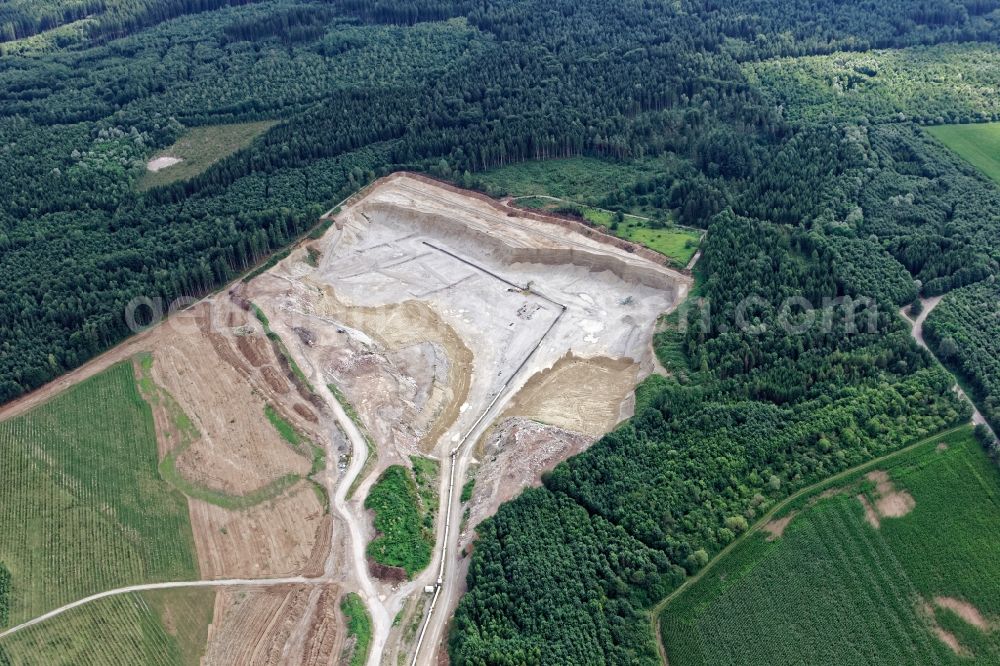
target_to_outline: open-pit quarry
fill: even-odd
[[[691,279],[654,260],[650,253],[574,223],[513,212],[486,198],[399,173],[379,181],[339,209],[329,230],[247,285],[241,296],[262,310],[312,386],[330,405],[335,421],[330,427],[347,435],[352,453],[339,461],[332,507],[347,542],[341,586],[360,593],[373,617],[374,635],[369,663],[432,663],[443,646],[444,628],[464,586],[463,548],[473,539],[476,524],[558,462],[588,446],[594,439],[632,413],[632,388],[656,367],[650,342],[658,318],[684,299]],[[414,454],[437,459],[441,465],[435,548],[431,565],[409,582],[386,582],[372,576],[364,551],[375,534],[362,502],[382,470],[393,464],[407,465]],[[466,518],[458,497],[473,465],[477,481]]]
[[[505,207],[489,198],[411,175],[397,174],[378,181],[331,213],[324,235],[301,243],[273,268],[196,303],[37,392],[2,408],[0,419],[23,414],[68,387],[119,363],[131,361],[140,392],[153,410],[161,479],[186,497],[198,564],[197,580],[142,582],[75,601],[0,633],[1,639],[110,596],[197,586],[215,597],[202,664],[318,664],[344,660],[355,648],[338,601],[345,592],[357,592],[373,620],[368,665],[434,664],[445,658],[444,633],[463,588],[476,526],[559,462],[584,449],[632,413],[634,385],[657,368],[650,342],[658,319],[684,299],[691,278],[666,267],[662,257],[578,223]],[[427,517],[422,538],[434,542],[430,564],[410,578],[369,561],[366,548],[377,535],[364,498],[390,465],[413,466],[416,458],[436,472],[419,499]],[[462,500],[463,486],[474,476],[475,484]]]

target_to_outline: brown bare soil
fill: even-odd
[[[331,663],[334,658],[341,653],[345,633],[341,619],[336,610],[339,606],[339,590],[333,586],[325,586],[322,591],[308,627],[301,656],[297,659],[290,659],[291,663],[302,664],[306,666],[318,666]]]
[[[226,665],[328,664],[333,662],[340,632],[334,623],[328,619],[330,603],[309,604],[311,588],[307,586],[289,586],[261,588],[226,588],[217,594],[214,619],[203,664],[207,666]],[[326,601],[335,600],[337,594],[335,590],[326,594]]]
[[[877,498],[875,507],[880,517],[885,518],[901,517],[908,514],[915,506],[915,501],[911,495],[905,491],[896,490],[886,471],[874,470],[865,476],[876,483]]]
[[[968,602],[950,597],[938,596],[934,598],[934,602],[938,607],[950,610],[963,619],[964,621],[982,631],[989,631],[991,628],[990,624],[976,607]]]
[[[929,625],[936,637],[956,654],[960,656],[968,657],[972,654],[963,646],[960,643],[955,635],[941,627],[936,620],[933,609],[930,604],[923,600],[918,603],[918,609]]]
[[[866,520],[871,526],[877,529],[880,527],[880,519],[878,514],[866,496],[860,493],[857,498],[863,506]]]
[[[310,408],[303,404],[300,403],[293,406],[293,410],[302,418],[311,423],[318,423],[318,417]]]
[[[915,507],[915,502],[912,497],[907,493],[901,492],[894,492],[879,498],[876,505],[877,509],[881,517],[900,517],[909,513]]]
[[[263,416],[265,405],[281,406],[280,392],[266,380],[268,371],[275,372],[273,365],[264,365],[258,370],[246,362],[243,354],[235,352],[231,342],[261,351],[255,362],[276,361],[262,355],[270,352],[269,346],[248,341],[252,335],[225,335],[226,330],[216,326],[211,331],[208,309],[200,306],[199,326],[190,331],[173,331],[168,327],[161,327],[164,334],[154,341],[153,377],[157,384],[167,390],[194,424],[201,436],[177,460],[177,470],[189,481],[210,489],[233,495],[243,495],[258,489],[287,474],[307,475],[312,464],[304,455],[293,450]],[[249,325],[248,314],[223,300],[215,304],[217,322],[222,315],[242,317],[241,326]]]
[[[370,558],[367,561],[370,573],[373,577],[386,582],[395,583],[400,583],[406,581],[408,577],[406,570],[400,567],[385,565],[377,562]]]
[[[639,365],[628,359],[613,359],[605,357],[586,359],[575,356],[570,351],[552,367],[533,375],[513,399],[504,416],[523,416],[565,429],[597,437],[609,431],[622,420],[622,403],[629,397],[636,382]]]
[[[279,394],[283,394],[288,393],[290,389],[290,385],[281,372],[276,368],[272,366],[261,367],[261,374],[264,380],[272,390]]]
[[[282,660],[283,664],[309,665],[332,664],[344,648],[345,640],[344,622],[338,610],[339,606],[340,589],[333,584],[312,587],[308,598],[306,608],[299,622],[292,632],[285,646]]]
[[[189,500],[190,514],[202,577],[207,578],[247,578],[321,574],[330,543],[330,516],[326,514],[315,492],[307,482],[301,482],[281,496],[245,510],[229,510],[197,500]]]
[[[265,338],[258,335],[241,335],[236,338],[237,348],[250,363],[253,367],[258,368],[262,366],[267,362],[268,352],[268,346]]]
[[[792,521],[797,512],[794,511],[779,519],[775,519],[770,521],[762,528],[769,533],[766,541],[774,541],[783,536],[785,530]]]
[[[881,519],[902,517],[911,512],[916,506],[914,498],[905,490],[897,490],[886,472],[882,470],[872,470],[865,477],[876,484],[873,493],[873,501],[861,493],[858,498],[864,508],[866,520],[876,529],[880,527]]]
[[[470,511],[468,527],[473,528],[481,521],[494,513],[502,503],[515,497],[526,487],[539,485],[542,473],[553,468],[559,463],[589,447],[595,438],[589,435],[573,432],[520,417],[507,417],[492,429],[480,445],[483,462],[477,470],[473,496],[469,503]]]

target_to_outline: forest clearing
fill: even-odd
[[[928,126],[927,131],[949,148],[993,180],[1000,184],[1000,122],[988,123]]]
[[[149,160],[145,173],[139,177],[137,184],[138,190],[147,190],[190,179],[202,173],[214,164],[245,148],[259,136],[275,125],[277,121],[261,121],[256,122],[200,126],[188,129],[170,146],[159,151]]]
[[[477,442],[527,385],[531,403],[540,407],[559,394],[558,383],[537,380],[571,351],[576,358],[571,368],[596,379],[625,371],[605,394],[598,390],[565,417],[586,433],[609,427],[631,414],[630,388],[655,368],[649,343],[657,316],[676,306],[685,294],[691,279],[654,261],[642,250],[564,219],[522,216],[489,199],[404,173],[383,179],[341,208],[325,237],[303,245],[273,269],[248,282],[244,295],[261,310],[271,329],[283,339],[308,384],[329,395],[327,403],[350,407],[340,424],[353,444],[346,475],[359,474],[365,460],[358,457],[366,445],[360,424],[379,450],[351,500],[334,501],[348,527],[362,596],[372,613],[374,654],[391,645],[390,655],[412,659],[413,641],[426,634],[422,647],[437,650],[445,618],[464,586],[457,556],[473,537],[474,523],[459,525],[459,497],[448,489],[462,486]],[[492,503],[489,492],[511,497],[572,451],[560,448],[562,455],[537,456],[531,467],[512,466],[516,476],[506,476],[495,453],[482,466],[483,475],[503,480],[472,489],[471,503],[484,507]],[[415,494],[426,474],[420,455],[442,461],[433,520],[431,567],[427,567],[418,535],[421,511]],[[413,617],[416,592],[426,585],[442,589],[443,597],[426,630],[418,612],[410,623],[391,628],[388,621],[405,607]],[[374,547],[381,565],[367,565],[364,552]],[[364,506],[378,506],[378,519],[364,513]],[[393,542],[396,556],[383,549]],[[385,512],[396,506],[391,523]]]

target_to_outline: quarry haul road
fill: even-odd
[[[508,285],[549,302],[559,308],[558,314],[522,361],[498,391],[491,402],[450,452],[449,486],[446,503],[444,535],[440,546],[436,547],[439,563],[438,574],[431,603],[420,629],[410,666],[417,666],[426,640],[430,654],[426,664],[434,660],[435,651],[449,617],[445,612],[434,613],[440,607],[448,610],[455,602],[460,583],[455,577],[448,575],[448,565],[455,562],[447,556],[456,550],[458,530],[451,530],[453,516],[461,511],[454,492],[457,471],[459,485],[463,484],[475,444],[510,399],[510,387],[565,314],[567,307],[541,293],[529,285],[520,285],[492,272],[488,269],[445,249],[424,241],[426,245],[486,274]]]
[[[368,537],[365,510],[353,511],[345,495],[363,469],[368,451],[368,443],[356,424],[347,414],[328,386],[321,373],[300,343],[294,343],[291,348],[332,411],[334,418],[351,443],[351,462],[338,484],[333,467],[336,457],[331,449],[327,456],[328,486],[334,509],[348,527],[351,577],[357,585],[373,623],[372,638],[366,666],[379,666],[387,649],[396,605],[420,589],[425,582],[435,587],[431,603],[422,621],[411,664],[431,663],[449,616],[440,609],[451,609],[462,583],[449,574],[449,568],[454,566],[454,558],[449,556],[457,551],[458,530],[454,528],[455,516],[460,513],[458,497],[454,492],[454,485],[463,483],[474,445],[512,397],[512,387],[537,351],[565,314],[566,306],[541,293],[535,287],[516,283],[443,247],[424,241],[424,245],[472,268],[504,284],[557,306],[556,316],[469,429],[449,452],[449,492],[441,498],[445,521],[442,531],[440,521],[431,562],[437,561],[437,578],[426,579],[431,567],[384,599],[380,594],[369,570],[366,552]],[[430,653],[421,661],[422,651]]]
[[[372,640],[367,663],[371,666],[378,666],[391,630],[392,618],[382,601],[368,571],[366,552],[367,542],[366,531],[359,518],[348,506],[347,494],[354,481],[362,471],[368,455],[368,444],[355,423],[347,414],[325,382],[317,383],[341,428],[349,438],[352,448],[351,462],[343,478],[338,485],[334,469],[336,458],[332,450],[328,451],[327,459],[328,467],[329,491],[334,508],[348,527],[350,538],[351,564],[354,576],[360,587],[360,593],[373,623]],[[309,359],[310,368],[314,374],[316,370]]]

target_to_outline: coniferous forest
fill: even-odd
[[[827,92],[863,88],[885,71],[882,60],[845,65],[839,54],[908,49],[964,67],[993,61],[1000,36],[1000,0],[892,0],[863,4],[844,0],[622,0],[345,0],[170,0],[11,1],[0,7],[0,401],[13,400],[129,336],[124,307],[134,298],[200,297],[250,269],[315,226],[321,212],[379,175],[406,167],[474,186],[482,171],[524,160],[585,155],[620,162],[662,156],[662,172],[608,199],[623,210],[641,196],[681,223],[707,230],[695,293],[655,342],[672,375],[648,379],[638,390],[636,416],[482,523],[449,642],[453,664],[647,664],[658,659],[646,610],[732,540],[769,505],[807,484],[968,419],[968,409],[951,392],[951,378],[913,343],[897,309],[917,298],[962,290],[962,304],[987,292],[978,285],[1000,273],[1000,189],[924,132],[920,122],[995,119],[989,99],[968,98],[960,116],[944,118],[935,76],[916,79],[887,106],[867,109],[871,91],[831,115]],[[135,186],[148,158],[192,127],[262,120],[277,122],[253,143],[190,179],[143,191]],[[832,300],[828,325],[791,333],[780,304],[789,297]],[[814,56],[835,59],[800,69],[817,80],[776,97],[769,62]],[[757,296],[748,327],[735,326],[741,301]],[[955,351],[955,363],[987,366],[989,358]],[[854,326],[852,299],[865,301],[865,326]],[[975,73],[984,86],[997,82],[989,67]]]

